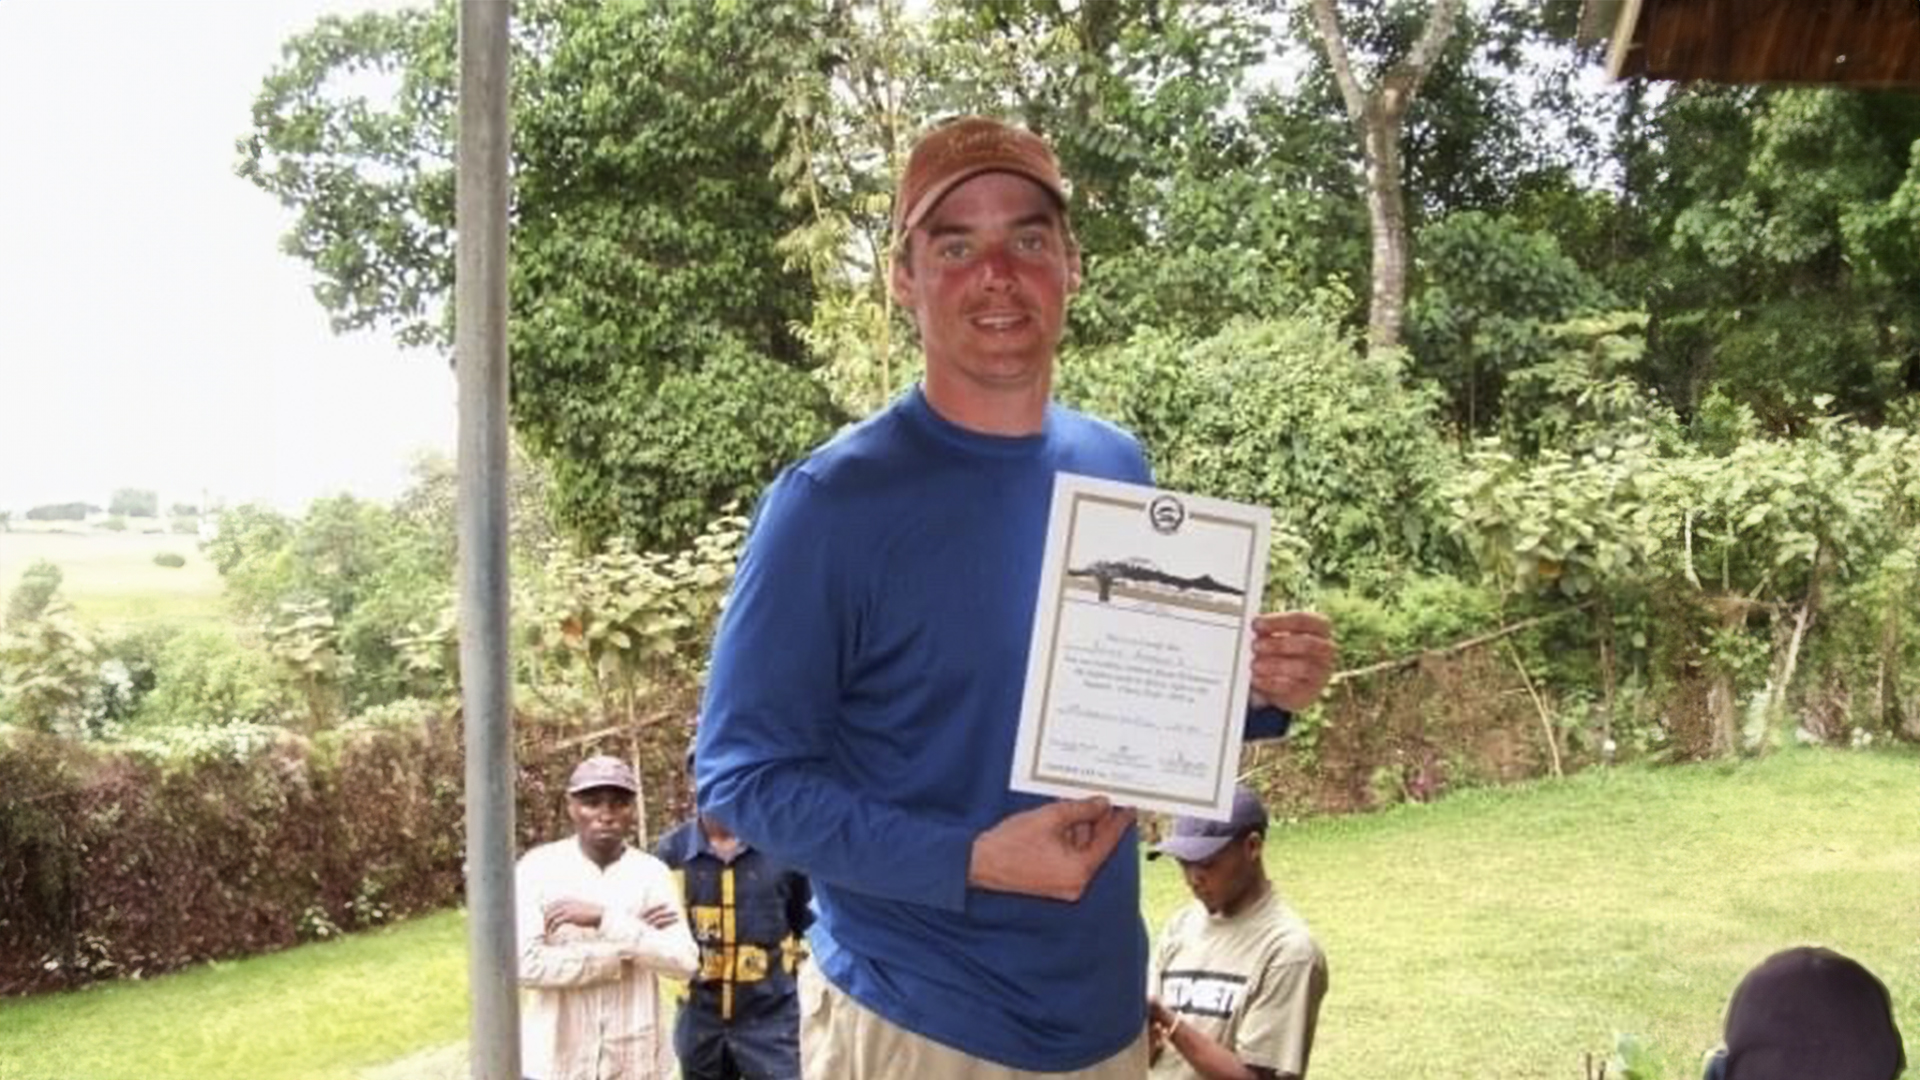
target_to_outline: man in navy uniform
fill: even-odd
[[[707,816],[697,814],[661,837],[654,854],[683,877],[683,897],[700,953],[700,963],[676,1022],[674,1041],[684,1080],[799,1080],[798,999],[794,977],[804,933],[812,921],[808,878],[779,864]],[[692,776],[693,752],[687,754],[688,775]]]

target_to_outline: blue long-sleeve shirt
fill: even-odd
[[[1040,435],[996,438],[959,428],[936,415],[917,389],[784,472],[762,500],[717,637],[696,758],[701,807],[759,847],[811,876],[819,917],[810,939],[823,975],[863,1005],[902,1027],[984,1059],[1031,1071],[1071,1071],[1111,1057],[1138,1037],[1144,1024],[1146,936],[1139,909],[1137,840],[1131,833],[1074,904],[968,888],[966,880],[973,838],[1008,815],[1046,801],[1007,788],[1055,472],[1064,471],[1148,484],[1150,473],[1135,439],[1111,425],[1054,405]],[[1250,725],[1251,734],[1276,733],[1282,716],[1270,711]]]

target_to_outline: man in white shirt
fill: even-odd
[[[675,1074],[670,1035],[656,982],[658,973],[685,979],[697,969],[698,954],[669,871],[657,858],[627,845],[635,825],[638,781],[631,768],[617,758],[599,755],[575,768],[568,785],[568,812],[576,834],[528,851],[515,872],[520,983],[527,991],[522,1012],[523,1073],[531,1080],[665,1080]]]

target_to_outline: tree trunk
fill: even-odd
[[[1616,652],[1614,648],[1614,620],[1610,602],[1603,597],[1600,603],[1598,616],[1600,664],[1602,679],[1602,736],[1603,758],[1610,761],[1614,755],[1612,735],[1617,701]]]
[[[1366,145],[1366,193],[1372,230],[1372,260],[1368,346],[1376,351],[1398,346],[1403,332],[1409,245],[1403,184],[1403,161],[1400,149],[1402,130],[1401,114],[1387,112],[1377,101],[1369,103],[1367,123],[1361,133]]]
[[[1353,68],[1333,0],[1310,0],[1313,23],[1363,151],[1363,177],[1361,187],[1369,209],[1372,238],[1372,257],[1368,348],[1375,354],[1399,346],[1403,330],[1409,245],[1400,144],[1405,116],[1424,80],[1439,57],[1458,20],[1465,0],[1435,0],[1418,40],[1406,55],[1379,76],[1373,89],[1363,88]]]
[[[1900,644],[1899,604],[1889,601],[1883,622],[1880,646],[1880,652],[1875,691],[1875,708],[1876,724],[1881,733],[1892,732],[1897,725],[1889,714],[1889,707],[1894,701],[1896,693]]]
[[[1792,680],[1797,669],[1798,656],[1805,639],[1806,631],[1815,615],[1820,596],[1821,577],[1820,566],[1825,545],[1818,545],[1815,551],[1807,594],[1799,610],[1789,643],[1780,666],[1776,687],[1768,704],[1768,729],[1779,743],[1784,744],[1791,736],[1791,730],[1787,726],[1788,713],[1786,703]]]

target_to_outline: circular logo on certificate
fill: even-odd
[[[1178,531],[1184,523],[1186,512],[1182,503],[1175,497],[1168,495],[1161,495],[1153,499],[1148,505],[1147,512],[1152,527],[1158,532],[1164,534],[1172,534]]]

